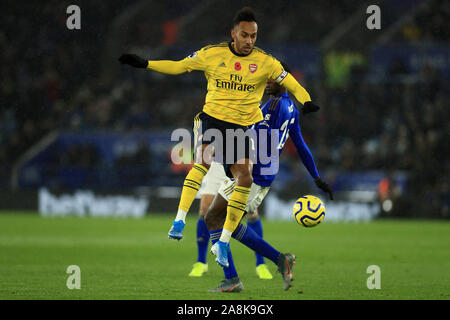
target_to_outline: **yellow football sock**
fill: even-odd
[[[239,186],[235,186],[234,190],[229,199],[227,207],[227,214],[226,219],[224,225],[224,229],[229,231],[234,232],[244,214],[250,192],[250,188]]]
[[[184,210],[182,211],[188,212],[192,204],[201,185],[203,178],[209,170],[203,166],[199,164],[195,164],[191,169],[186,177],[183,185],[182,192],[179,205],[179,209]]]

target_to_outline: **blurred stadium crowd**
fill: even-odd
[[[68,1],[30,2],[26,5],[9,0],[0,21],[0,58],[2,62],[0,92],[0,178],[8,182],[13,165],[32,146],[48,133],[57,130],[110,130],[128,132],[136,130],[172,129],[180,127],[190,128],[192,119],[202,106],[205,92],[205,82],[200,74],[172,77],[121,68],[116,59],[122,52],[131,51],[144,54],[149,58],[183,58],[183,56],[165,56],[173,46],[199,48],[207,44],[229,40],[230,21],[236,9],[242,6],[242,1],[139,1],[133,4],[123,0],[105,1],[80,1],[82,28],[78,31],[69,31],[66,27]],[[313,153],[320,170],[384,170],[387,176],[398,169],[409,174],[408,190],[409,204],[420,194],[424,205],[429,206],[448,217],[449,181],[450,162],[448,154],[449,112],[449,82],[431,65],[425,66],[415,78],[401,60],[391,66],[389,81],[370,81],[370,66],[366,53],[356,55],[357,62],[335,77],[332,70],[343,61],[327,59],[327,53],[322,53],[324,61],[320,79],[304,78],[300,69],[295,74],[322,108],[319,112],[302,120],[303,134]],[[355,1],[318,0],[306,3],[302,1],[246,2],[256,9],[260,23],[260,33],[257,45],[299,43],[318,44],[336,26],[350,18],[356,8]],[[391,38],[397,43],[417,44],[427,42],[449,45],[450,3],[444,0],[431,0]],[[61,155],[61,165],[95,166],[102,162],[91,145]],[[286,158],[298,177],[304,177],[295,154],[291,149]],[[390,17],[392,23],[397,17]]]

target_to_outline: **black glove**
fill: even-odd
[[[332,190],[328,184],[319,177],[320,178],[318,178],[314,180],[318,188],[319,188],[325,192],[327,192],[329,195],[331,200],[333,200],[333,195]]]
[[[134,54],[122,54],[118,60],[119,60],[121,64],[127,64],[137,68],[147,68],[148,64],[148,60],[146,60]]]
[[[310,101],[304,103],[302,110],[303,115],[307,115],[305,114],[310,113],[316,112],[321,108]]]

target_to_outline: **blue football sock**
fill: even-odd
[[[232,251],[228,252],[228,257],[229,267],[223,269],[225,276],[226,279],[235,278],[233,277],[238,277],[237,271],[235,267],[231,252]],[[220,238],[223,229],[217,229],[219,230],[210,231],[210,237],[212,245],[214,245]]]
[[[206,256],[209,243],[209,241],[210,235],[203,216],[200,216],[197,223],[197,241],[198,257],[197,261],[199,262],[206,263]]]
[[[247,221],[247,226],[251,228],[257,234],[262,238],[263,238],[263,229],[261,221],[259,218],[259,216],[254,217],[256,218],[248,218]],[[265,263],[264,258],[264,257],[256,252],[255,251],[256,261],[256,266],[260,265]]]
[[[256,232],[241,223],[237,228],[233,234],[232,237],[239,241],[251,249],[269,259],[276,264],[278,263],[278,259],[280,252],[275,249],[258,235]]]

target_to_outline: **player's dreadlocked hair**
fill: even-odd
[[[243,8],[239,10],[236,14],[234,18],[233,23],[234,26],[238,25],[241,21],[252,22],[257,22],[255,14],[252,8],[248,7],[243,7]]]

